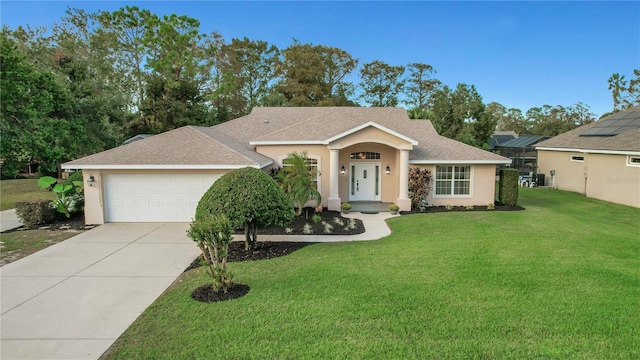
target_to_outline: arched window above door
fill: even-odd
[[[365,152],[357,152],[351,153],[350,158],[350,159],[359,160],[372,160],[374,159],[379,160],[380,158],[380,153],[374,152],[369,152],[363,151]]]

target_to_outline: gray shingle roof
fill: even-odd
[[[410,153],[410,161],[417,163],[444,162],[465,162],[503,163],[511,161],[501,156],[438,135],[430,120],[410,120],[403,108],[321,107],[283,107],[279,108],[255,108],[249,115],[211,127],[187,126],[63,164],[64,168],[160,168],[233,168],[243,166],[264,166],[274,161],[254,151],[251,142],[322,142],[362,125],[372,122],[418,142]]]
[[[249,145],[251,141],[274,142],[298,141],[321,142],[360,125],[372,122],[416,140],[419,142],[410,153],[410,160],[415,162],[446,161],[465,161],[508,162],[510,159],[438,135],[430,120],[410,120],[404,108],[325,107],[298,107],[264,108],[256,107],[249,115],[214,126],[213,128],[228,135],[241,143]]]
[[[536,149],[541,147],[548,148],[571,149],[590,150],[613,151],[623,151],[640,152],[640,129],[631,129],[614,136],[579,136],[592,128],[598,126],[601,121],[609,119],[623,119],[636,115],[640,115],[640,105],[612,115],[592,123],[587,124],[539,143],[535,145]]]
[[[272,163],[272,159],[252,151],[234,140],[223,134],[218,133],[210,127],[185,126],[138,141],[63,164],[63,168],[119,168],[155,166],[169,168],[173,167],[214,168],[232,168],[244,166],[261,166]]]

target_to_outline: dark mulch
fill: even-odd
[[[30,229],[25,226],[22,226],[18,228],[6,231],[9,232],[27,230],[87,230],[95,227],[98,225],[85,225],[84,212],[79,212],[81,213],[73,214],[70,218],[66,218],[63,214],[56,214],[56,217],[53,223],[37,226]]]
[[[327,211],[326,209],[322,212],[316,213],[313,208],[305,208],[300,216],[295,217],[291,223],[283,227],[278,226],[274,226],[266,228],[258,229],[258,235],[309,235],[304,232],[305,225],[309,225],[310,229],[314,235],[352,235],[364,233],[365,231],[364,225],[360,219],[355,219],[355,228],[349,228],[350,218],[344,218],[340,212],[336,211]],[[323,222],[329,223],[332,227],[329,232],[325,232],[325,226]],[[320,221],[314,222],[313,218],[314,214],[320,215]],[[244,230],[239,229],[234,233],[239,234],[244,234]],[[342,226],[336,223],[336,218],[344,224]]]
[[[448,209],[444,206],[431,206],[426,208],[426,211],[423,212],[418,210],[406,211],[399,212],[402,215],[428,213],[454,212],[460,212],[483,211],[518,211],[525,210],[525,208],[519,205],[513,206],[509,206],[496,204],[495,209],[491,210],[487,210],[487,206],[475,206],[474,205],[472,209],[468,209],[464,206],[454,206],[450,209]]]
[[[244,241],[234,241],[229,245],[228,258],[227,257],[228,262],[237,262],[246,261],[265,260],[285,256],[293,252],[309,245],[314,244],[314,242],[258,242],[256,247],[257,248],[251,251],[245,251]],[[185,270],[185,272],[198,267],[202,266],[202,256],[198,256]]]
[[[250,289],[248,285],[238,283],[233,285],[226,293],[222,292],[215,292],[210,284],[203,285],[194,290],[191,294],[191,298],[198,301],[207,303],[224,301],[229,300],[240,298],[248,293]]]

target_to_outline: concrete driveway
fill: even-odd
[[[1,280],[1,359],[97,359],[160,294],[168,287],[199,254],[197,247],[186,235],[187,223],[132,223],[128,224],[105,224],[0,268]]]

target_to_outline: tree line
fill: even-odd
[[[3,176],[15,176],[27,163],[39,163],[41,173],[55,173],[60,163],[120,145],[126,139],[140,133],[155,134],[189,124],[210,126],[248,114],[256,106],[406,106],[410,117],[417,119],[429,118],[441,134],[478,147],[486,146],[489,136],[497,128],[513,128],[522,133],[545,131],[553,135],[595,119],[588,106],[580,103],[567,108],[561,106],[530,109],[524,116],[517,116],[518,109],[506,109],[498,103],[485,104],[474,85],[458,84],[452,89],[435,78],[436,71],[431,65],[420,63],[392,65],[380,60],[359,64],[359,60],[345,50],[331,46],[302,43],[295,39],[284,50],[260,40],[234,38],[227,42],[218,32],[202,33],[199,20],[182,15],[158,15],[135,6],[126,6],[116,11],[89,13],[81,9],[68,8],[64,17],[49,28],[3,27],[0,37],[2,51],[0,59],[2,138],[1,151]],[[359,81],[349,80],[357,68]]]

